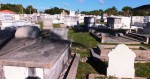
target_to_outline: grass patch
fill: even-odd
[[[79,62],[78,69],[77,74],[78,72],[76,79],[85,79],[88,75],[89,74],[93,73],[97,74],[97,73],[93,68],[92,66],[85,62]]]
[[[91,56],[89,54],[89,48],[96,47],[98,43],[99,44],[100,44],[102,43],[100,43],[95,39],[91,36],[90,35],[88,32],[76,32],[73,30],[69,30],[69,34],[68,32],[69,39],[71,39],[73,41],[72,46],[72,51],[75,52],[79,53],[82,59],[83,58]],[[88,74],[94,73],[92,74],[104,73],[106,72],[106,68],[108,63],[106,62],[94,62],[89,60],[86,62],[79,62],[77,73],[76,79],[83,79],[87,78]],[[135,72],[136,76],[141,77],[146,77],[150,78],[150,63],[136,63],[135,66]],[[143,46],[149,48],[150,48],[150,46],[142,44],[132,44],[130,45],[129,43],[129,46]],[[108,45],[118,45],[115,43],[103,43],[103,44]],[[111,79],[110,77],[109,79]]]
[[[136,63],[135,66],[135,72],[136,76],[141,77],[146,77],[150,78],[150,63]]]
[[[88,32],[75,32],[74,30],[70,30],[69,33],[69,38],[73,40],[75,42],[85,47],[89,47],[88,48],[94,47],[98,44],[100,43],[98,42],[92,37],[90,35]],[[75,46],[76,46],[76,45],[75,44]]]
[[[141,45],[143,46],[149,49],[150,49],[150,45],[142,44]]]
[[[53,24],[54,29],[55,28],[59,28],[60,26],[60,24]]]
[[[38,23],[36,23],[40,25],[40,30],[44,30],[43,29],[44,26],[42,21]]]
[[[85,48],[82,48],[72,47],[72,51],[75,52],[79,53],[80,54],[80,58],[83,58],[91,56],[90,55],[89,50]]]
[[[73,30],[69,30],[69,34],[68,32],[69,36],[69,39],[73,40],[72,47],[72,51],[76,52],[80,54],[82,58],[90,56],[89,55],[89,48],[91,48],[97,46],[97,44],[101,44],[98,42],[92,37],[90,35],[88,32],[76,32]]]
[[[69,39],[71,39],[73,41],[72,46],[72,51],[75,52],[79,53],[81,58],[86,58],[90,56],[89,53],[90,55],[89,51],[89,48],[95,47],[98,43],[99,44],[99,42],[97,42],[93,37],[92,38],[88,32],[76,32],[73,30],[69,30],[68,37],[69,35]],[[84,79],[89,75],[87,74],[95,73],[96,75],[97,71],[95,71],[95,70],[89,63],[85,62],[79,62],[77,73],[77,75],[76,79]]]

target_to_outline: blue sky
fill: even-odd
[[[37,8],[39,10],[43,10],[49,8],[56,7],[65,8],[65,9],[77,11],[79,9],[80,11],[84,11],[97,10],[102,9],[104,10],[113,6],[114,6],[119,10],[120,10],[125,6],[130,6],[134,8],[135,7],[147,4],[150,4],[150,0],[0,0],[0,3],[7,3],[18,4],[22,4],[25,8],[28,5],[33,5],[33,7]]]

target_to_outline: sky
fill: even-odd
[[[82,11],[86,11],[97,10],[101,9],[104,10],[108,8],[110,8],[114,6],[118,9],[117,10],[121,11],[124,6],[129,6],[134,8],[142,5],[149,4],[150,4],[150,0],[0,0],[0,3],[6,4],[5,3],[17,4],[21,4],[25,7],[28,7],[26,6],[31,5],[36,8],[40,11],[45,11],[43,10],[55,7],[63,8],[69,10],[78,11],[76,10]]]

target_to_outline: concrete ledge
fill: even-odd
[[[97,45],[99,49],[111,49],[116,47],[116,45],[101,45],[99,44]],[[141,46],[127,46],[131,49],[139,49]],[[144,47],[142,47],[142,48],[143,48]]]
[[[100,56],[98,53],[97,55],[98,51],[93,50],[96,48],[91,48],[93,49],[90,49],[91,58],[92,57],[95,59],[100,59],[102,61],[108,61],[108,56]]]
[[[97,45],[97,48],[94,48],[90,49],[91,58],[92,57],[98,59],[100,59],[102,61],[108,61],[108,53],[114,48],[115,48],[116,45]],[[136,62],[134,63],[138,63],[138,62],[142,63],[146,62],[150,62],[150,50],[144,47],[136,46],[130,46],[128,47],[134,51],[136,55],[136,59],[135,60]]]
[[[81,55],[76,53],[73,61],[67,76],[66,79],[75,79],[76,77],[78,65],[80,56]]]
[[[109,79],[107,76],[98,74],[89,74],[88,79]],[[133,79],[147,79],[149,78],[141,77],[136,77]],[[116,78],[111,78],[114,79],[118,79]],[[123,77],[123,79],[124,79],[124,78]]]

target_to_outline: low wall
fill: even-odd
[[[130,49],[133,49],[132,52],[133,50],[136,55],[136,58],[139,59],[139,58],[145,60],[150,60],[150,50],[146,50],[146,48],[144,48],[140,49],[140,46],[129,46]],[[107,59],[108,57],[108,53],[111,51],[113,51],[111,50],[115,48],[115,45],[98,45],[99,51],[100,49],[99,55],[100,53],[100,59],[101,59],[105,58],[103,59]],[[144,49],[144,50],[143,51],[143,49]],[[102,57],[102,58],[101,58],[101,57]]]

